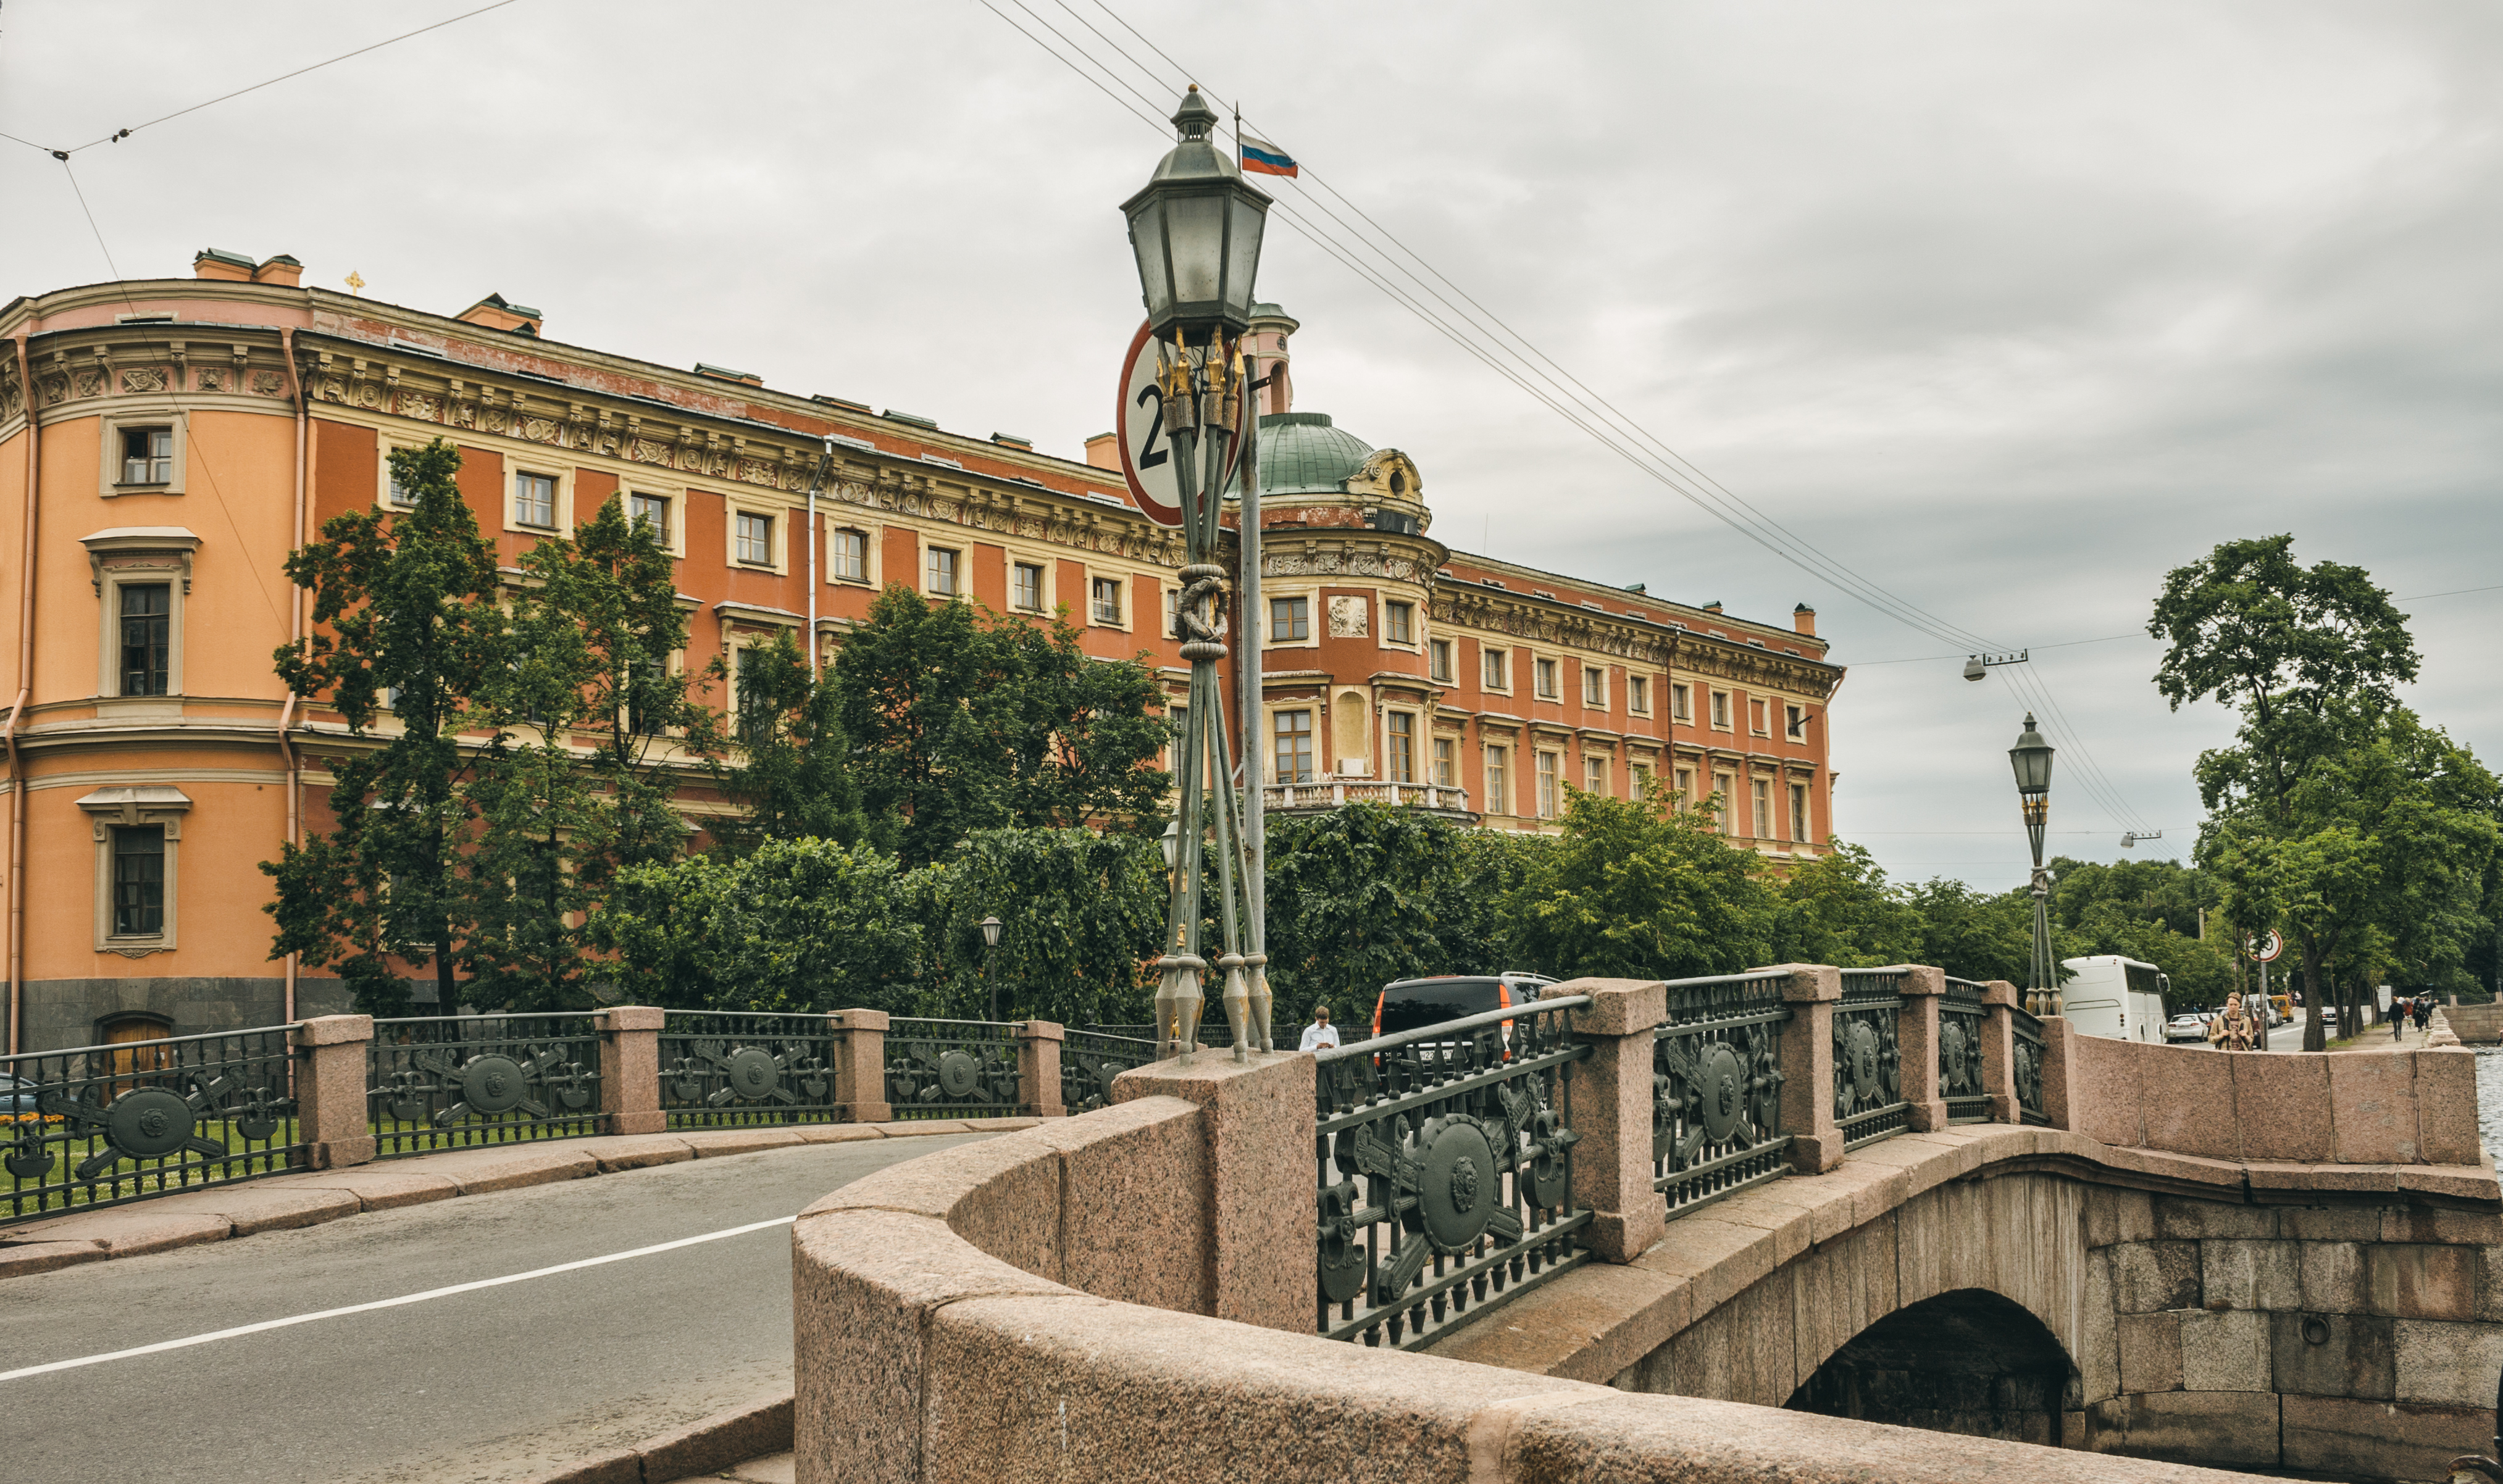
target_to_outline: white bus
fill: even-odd
[[[2167,976],[2153,965],[2114,955],[2067,959],[2062,965],[2074,975],[2062,987],[2062,1012],[2081,1033],[2160,1044],[2165,1041]]]

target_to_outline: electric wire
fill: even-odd
[[[99,145],[119,142],[137,132],[394,44],[515,3],[520,0],[496,0],[490,4],[354,50],[179,110],[68,149],[52,149],[14,135],[0,135],[66,161],[68,156]]]

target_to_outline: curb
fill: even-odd
[[[632,1447],[608,1450],[557,1469],[531,1476],[526,1484],[664,1484],[729,1467],[761,1456],[790,1451],[794,1445],[794,1398],[786,1395],[715,1414]]]
[[[0,1229],[0,1281],[78,1265],[246,1236],[264,1231],[311,1227],[354,1215],[687,1161],[875,1139],[1011,1131],[1038,1126],[1040,1118],[1012,1117],[717,1130],[692,1130],[673,1134],[600,1135],[454,1150],[326,1170],[292,1170],[95,1209],[76,1208],[28,1217]]]

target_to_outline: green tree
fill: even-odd
[[[1558,847],[1535,862],[1507,904],[1521,954],[1539,970],[1559,976],[1680,977],[1733,971],[1766,961],[1773,901],[1757,855],[1728,846],[1703,811],[1676,812],[1656,786],[1644,798],[1623,799],[1571,792]]]
[[[848,846],[868,842],[892,852],[896,822],[892,814],[872,817],[863,806],[861,790],[853,774],[850,744],[840,722],[839,696],[827,678],[812,674],[806,658],[788,635],[777,635],[773,643],[743,650],[737,679],[739,730],[735,763],[717,769],[723,796],[740,807],[742,813],[713,822],[711,832],[734,855],[747,854],[766,841],[819,837]]]
[[[614,955],[618,988],[634,1002],[685,1008],[819,1012],[855,1006],[908,1014],[918,1007],[928,941],[915,902],[927,894],[892,858],[866,847],[804,838],[764,841],[743,858],[713,852],[661,863],[633,864],[619,871],[592,925],[592,941]]]
[[[499,680],[505,652],[495,555],[456,487],[459,452],[440,438],[423,449],[392,451],[392,473],[414,503],[407,510],[352,509],[325,522],[318,540],[290,554],[284,570],[312,595],[313,631],[302,647],[285,645],[273,657],[277,673],[294,694],[336,711],[356,744],[330,757],[332,827],[260,866],[276,882],[274,957],[299,952],[307,964],[336,971],[361,1012],[405,1015],[411,995],[402,968],[431,960],[442,1009],[457,1005],[455,934],[463,892],[461,858],[474,819],[462,786],[469,764],[459,733],[483,689]],[[375,731],[386,708],[397,724],[396,731]]]
[[[1022,620],[986,615],[961,599],[938,604],[898,585],[879,594],[865,622],[847,636],[834,666],[840,722],[853,745],[853,766],[870,812],[897,815],[896,851],[909,866],[939,861],[972,831],[1011,826],[1061,826],[1149,812],[1171,788],[1171,776],[1151,764],[1172,730],[1145,709],[1158,697],[1153,677],[1137,661],[1098,662],[1079,653],[1075,631],[1057,623],[1046,633]]]
[[[1794,864],[1788,877],[1777,884],[1771,924],[1772,957],[1779,961],[1823,963],[1843,967],[1867,967],[1913,961],[1924,940],[1919,914],[1891,884],[1866,848],[1837,840],[1832,853]]]
[[[1980,982],[1999,980],[2022,983],[2030,961],[2032,938],[2032,898],[2025,888],[1996,894],[1979,893],[1959,880],[1936,878],[1910,889],[1905,895],[1920,924],[1920,946],[1910,961],[1937,966],[1950,976]]]
[[[934,890],[925,911],[934,962],[933,1013],[987,1019],[990,992],[996,987],[1001,1017],[1009,1020],[1046,1019],[1067,1025],[1132,1024],[1151,1018],[1151,995],[1143,966],[1158,955],[1167,902],[1167,880],[1158,844],[1138,834],[1108,834],[1082,828],[1006,828],[974,832],[943,865],[924,872]],[[1003,924],[999,947],[987,950],[977,925],[990,915]]]

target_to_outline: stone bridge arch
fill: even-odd
[[[1986,1289],[1957,1289],[1906,1305],[1880,1319],[1827,1357],[1788,1400],[1788,1409],[1842,1418],[2058,1446],[2064,1413],[2080,1409],[2079,1374],[2068,1351],[2045,1324],[2026,1307]]]

